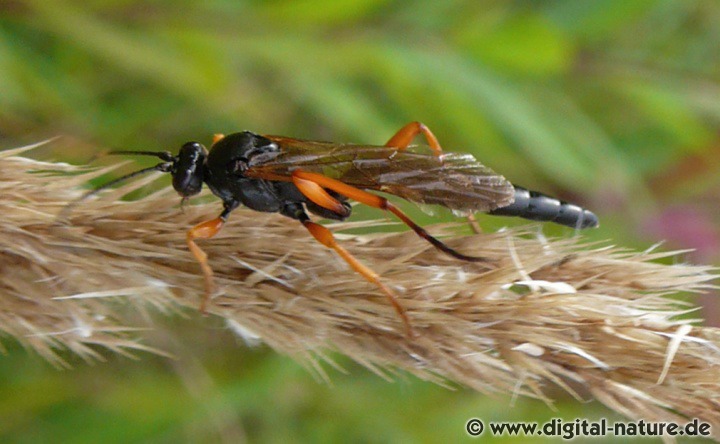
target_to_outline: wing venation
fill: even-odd
[[[436,204],[460,211],[488,211],[511,204],[514,198],[514,188],[505,178],[478,162],[471,154],[448,153],[439,158],[432,154],[418,152],[417,147],[410,147],[406,150],[400,151],[392,147],[330,143],[298,140],[277,136],[265,136],[279,145],[280,150],[272,155],[249,160],[248,176],[273,178],[290,176],[294,168],[325,175],[361,189],[385,192],[419,204]]]

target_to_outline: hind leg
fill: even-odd
[[[406,149],[415,137],[420,134],[423,134],[429,146],[437,157],[442,158],[443,151],[436,136],[432,133],[430,129],[422,123],[417,121],[409,123],[400,129],[384,146],[395,147],[401,150]],[[478,234],[482,232],[480,227],[473,214],[467,216],[469,224],[474,233]]]
[[[431,132],[429,128],[420,122],[415,121],[407,124],[398,131],[385,145],[387,147],[394,147],[403,150],[407,148],[415,137],[420,134],[423,134],[429,146],[437,157],[441,157],[443,152],[436,136]]]
[[[461,260],[472,262],[489,262],[486,258],[480,257],[468,256],[458,252],[430,234],[423,228],[417,224],[404,213],[385,198],[354,187],[332,178],[320,174],[298,170],[293,170],[292,177],[293,182],[300,192],[314,203],[331,211],[341,214],[344,209],[343,205],[325,190],[328,189],[346,197],[372,207],[388,211],[395,215],[419,236],[426,240],[438,249],[451,256]]]

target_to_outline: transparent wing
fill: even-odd
[[[416,203],[441,205],[459,211],[488,211],[511,204],[514,198],[514,187],[503,177],[477,161],[471,154],[448,153],[439,158],[431,154],[419,153],[412,147],[402,151],[390,147],[307,141],[277,136],[264,136],[277,143],[280,149],[276,152],[265,153],[249,159],[249,169],[244,173],[248,176],[278,180],[287,180],[295,168],[322,174],[358,188],[385,192]]]

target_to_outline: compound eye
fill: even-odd
[[[182,146],[172,172],[174,189],[183,197],[188,197],[197,194],[201,191],[203,180],[203,170],[205,161],[207,156],[207,152],[204,146],[196,142],[188,142]]]

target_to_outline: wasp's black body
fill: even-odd
[[[172,171],[174,188],[185,198],[198,193],[203,182],[223,201],[225,209],[224,217],[241,204],[250,209],[263,212],[277,212],[298,220],[298,208],[306,207],[308,211],[325,218],[342,220],[350,216],[351,208],[345,201],[346,212],[339,214],[317,205],[300,192],[292,182],[270,180],[245,176],[245,171],[256,165],[271,160],[279,154],[281,149],[277,144],[268,138],[246,131],[226,136],[215,144],[208,153],[202,145],[196,142],[188,142],[181,149]],[[537,221],[549,221],[575,228],[585,228],[598,226],[598,217],[588,210],[543,194],[516,186],[514,199],[511,204],[492,209],[488,214],[520,217]],[[343,200],[336,192],[333,197]]]
[[[173,171],[174,177],[195,177],[201,172],[203,181],[215,195],[222,200],[225,208],[224,217],[241,204],[250,209],[262,212],[277,212],[294,219],[302,218],[301,210],[303,206],[309,211],[322,217],[337,220],[343,220],[351,214],[351,207],[345,201],[346,213],[338,214],[315,204],[302,194],[292,182],[247,177],[243,174],[253,165],[273,158],[281,150],[278,145],[265,137],[247,131],[228,135],[215,144],[206,155],[205,150],[199,143],[191,142],[184,145],[188,150],[188,155],[203,167],[180,169]],[[188,190],[176,187],[177,191],[185,197],[189,197],[188,191],[195,192],[195,188]],[[334,193],[334,197],[345,200]],[[196,156],[189,153],[202,153]]]
[[[201,305],[202,311],[214,292],[213,273],[206,256],[194,239],[208,239],[217,234],[232,211],[241,205],[259,212],[276,212],[300,222],[316,240],[337,252],[352,268],[384,293],[402,319],[409,334],[411,330],[408,316],[392,290],[381,282],[378,275],[355,258],[339,244],[327,228],[311,221],[307,211],[327,219],[342,220],[351,215],[350,199],[394,214],[421,237],[443,252],[460,260],[493,266],[486,258],[463,255],[431,235],[385,198],[367,191],[385,192],[416,203],[441,205],[462,212],[486,212],[491,214],[517,216],[534,220],[551,221],[575,228],[597,227],[597,217],[590,211],[545,195],[516,187],[469,155],[443,152],[435,136],[420,122],[412,122],[404,127],[383,146],[340,144],[302,140],[280,136],[262,136],[248,131],[218,137],[209,151],[197,141],[184,144],[176,156],[169,152],[117,151],[113,153],[150,155],[160,158],[162,163],[125,176],[85,195],[87,197],[122,180],[154,170],[171,173],[173,188],[185,199],[198,194],[204,184],[223,201],[223,211],[217,218],[198,224],[187,232],[187,245],[200,265],[205,279],[205,296]],[[413,138],[423,133],[434,154],[426,154],[407,149]]]

